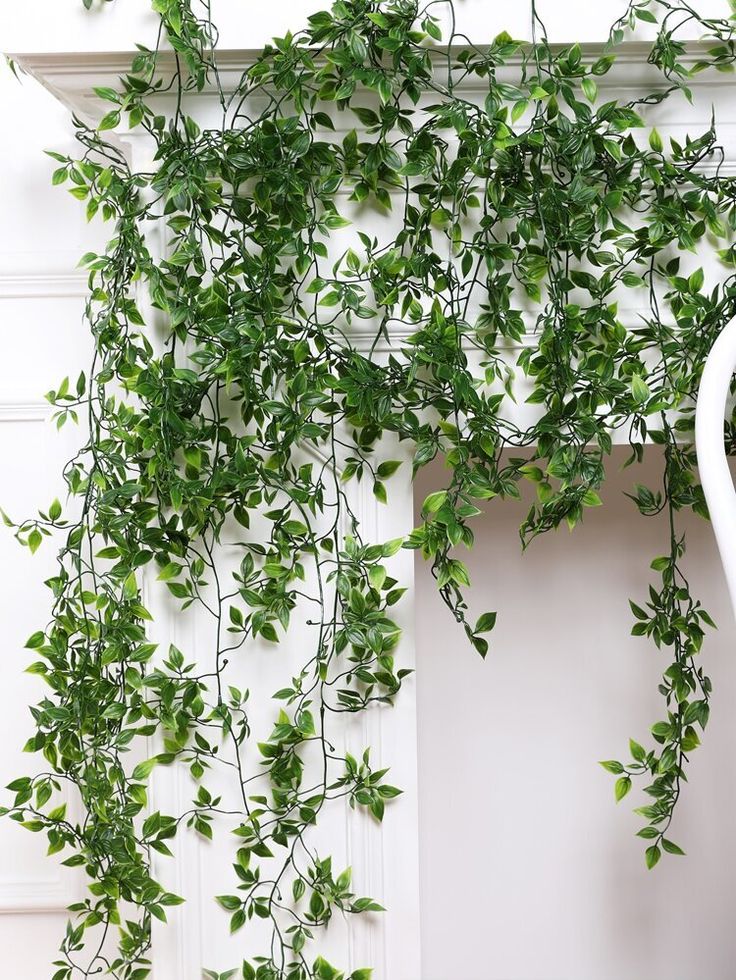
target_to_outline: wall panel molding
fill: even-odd
[[[27,914],[65,911],[70,904],[79,898],[74,881],[75,875],[68,868],[65,874],[52,878],[0,879],[0,914]]]
[[[40,401],[17,402],[0,402],[0,423],[37,422],[47,421],[50,416],[51,406],[47,401]]]
[[[0,273],[0,300],[19,299],[33,299],[75,297],[82,297],[87,295],[87,274],[75,272],[69,273],[47,273],[39,272],[21,274],[15,273]]]

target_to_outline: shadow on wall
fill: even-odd
[[[499,614],[487,661],[480,661],[436,594],[427,564],[417,558],[417,652],[423,960],[422,980],[731,980],[736,974],[736,762],[736,631],[710,525],[692,514],[680,515],[688,540],[685,568],[692,588],[721,628],[707,637],[702,657],[714,684],[711,721],[693,761],[671,835],[687,852],[686,858],[668,857],[651,873],[644,866],[644,842],[633,835],[644,822],[630,811],[649,799],[636,788],[616,807],[612,779],[596,760],[627,757],[629,735],[647,745],[649,726],[663,715],[663,703],[655,688],[668,657],[645,638],[632,637],[628,597],[641,602],[655,576],[648,563],[668,547],[665,522],[641,517],[624,494],[636,481],[655,488],[661,480],[662,460],[659,450],[649,446],[643,466],[622,470],[628,450],[615,450],[603,494],[604,506],[590,511],[571,535],[565,528],[539,538],[521,555],[517,529],[529,504],[495,501],[475,524],[476,546],[467,558],[471,576],[470,605],[473,616],[495,608]],[[444,485],[447,472],[437,465],[419,476],[415,500]]]

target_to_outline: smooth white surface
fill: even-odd
[[[696,414],[696,443],[699,471],[733,604],[736,613],[736,496],[724,445],[724,416],[732,378],[736,364],[736,319],[731,321],[718,337],[706,361],[699,391]]]
[[[80,0],[34,0],[32,10],[25,11],[14,4],[5,3],[0,6],[0,49],[13,52],[112,51],[133,50],[136,42],[154,46],[158,21],[151,12],[149,0],[115,0],[111,4],[95,0],[93,11],[85,12]],[[279,0],[267,5],[255,3],[251,0],[212,0],[213,21],[218,25],[222,48],[259,49],[272,38],[301,28],[310,14],[331,7],[329,0]],[[605,40],[610,25],[627,7],[625,0],[608,0],[602,3],[592,3],[587,0],[537,0],[537,10],[546,26],[549,39],[556,42]],[[503,29],[516,38],[531,38],[531,4],[525,0],[515,3],[492,3],[487,0],[456,0],[456,29],[459,34],[466,34],[476,43],[487,43]],[[728,17],[730,12],[727,0],[693,0],[692,6],[705,16]],[[447,5],[441,3],[433,5],[433,13],[440,17],[447,30],[450,24]]]
[[[605,505],[587,513],[581,527],[541,536],[521,555],[517,531],[529,503],[492,502],[475,524],[476,544],[469,556],[471,614],[498,609],[498,622],[486,662],[478,658],[437,598],[427,567],[419,560],[416,574],[423,980],[733,980],[736,960],[736,838],[732,830],[736,796],[736,666],[733,618],[710,524],[690,513],[677,518],[687,534],[686,575],[721,629],[708,632],[701,659],[714,684],[711,721],[693,758],[671,835],[687,852],[685,859],[666,856],[652,873],[644,867],[644,842],[633,835],[645,822],[631,811],[649,799],[637,787],[618,805],[614,804],[613,777],[597,765],[599,759],[626,758],[630,736],[647,745],[649,726],[662,716],[662,700],[655,687],[669,660],[646,639],[629,636],[633,618],[626,600],[646,601],[648,583],[658,580],[648,561],[667,549],[668,531],[663,520],[641,517],[624,494],[638,481],[653,488],[661,484],[662,458],[659,448],[648,447],[644,466],[620,470],[627,452],[615,449],[602,495]],[[444,485],[446,474],[439,469],[422,477],[416,499]]]
[[[80,435],[71,427],[58,434],[48,420],[51,411],[42,394],[86,360],[87,340],[81,321],[83,286],[75,267],[84,244],[98,241],[98,229],[87,225],[78,205],[65,191],[49,186],[55,163],[42,153],[45,147],[71,148],[67,111],[30,79],[20,85],[4,64],[0,64],[0,212],[2,219],[0,247],[0,507],[16,518],[32,515],[58,495],[63,500],[62,465],[73,453]],[[81,895],[76,873],[59,867],[58,860],[45,857],[47,841],[2,819],[0,831],[0,976],[21,980],[47,980],[54,973],[49,964],[56,958],[66,919],[65,907]],[[55,572],[54,545],[46,543],[34,557],[15,542],[10,531],[0,526],[0,616],[4,649],[0,664],[0,785],[42,767],[38,757],[22,754],[22,745],[34,730],[28,706],[44,696],[44,685],[23,670],[35,659],[23,647],[28,636],[44,624],[51,604],[43,580]],[[3,804],[9,796],[2,790]]]

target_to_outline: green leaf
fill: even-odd
[[[619,774],[624,771],[624,767],[620,762],[613,760],[600,761],[599,764],[600,765],[609,772],[613,774]]]
[[[656,128],[653,128],[649,135],[649,143],[651,148],[656,152],[661,153],[663,148],[662,138]]]
[[[623,775],[615,782],[615,796],[616,802],[620,802],[630,791],[632,784],[631,780],[629,776]]]
[[[182,569],[181,565],[175,562],[170,562],[163,567],[156,578],[161,581],[167,581],[178,576]]]
[[[352,909],[358,912],[373,911],[381,912],[386,910],[381,905],[377,903],[372,899],[367,897],[359,898],[353,902]]]
[[[460,586],[470,586],[470,578],[466,567],[464,563],[455,559],[451,559],[447,562],[450,578]]]
[[[398,537],[390,540],[381,546],[382,552],[382,557],[386,558],[394,555],[401,549],[405,539],[402,537]]]
[[[135,573],[131,572],[125,580],[123,587],[123,594],[126,599],[135,599],[138,594],[138,588]]]
[[[528,99],[521,99],[515,103],[512,109],[511,116],[512,122],[515,122],[523,116],[529,105]]]
[[[104,115],[97,127],[99,131],[111,130],[118,126],[120,122],[120,112],[117,110],[113,110]]]
[[[494,627],[496,623],[497,613],[495,612],[487,612],[480,616],[475,626],[474,633],[482,633],[491,631]]]
[[[648,869],[654,868],[660,859],[661,855],[661,851],[657,845],[653,845],[646,849],[645,855],[646,865]]]
[[[581,83],[583,91],[587,99],[592,103],[594,103],[596,99],[598,90],[596,82],[590,77],[583,78]]]
[[[334,968],[325,960],[320,956],[314,961],[313,969],[316,976],[321,980],[339,980],[339,972]]]
[[[241,899],[233,895],[221,895],[216,897],[216,900],[221,907],[228,911],[234,911],[242,907],[242,903]]]
[[[109,87],[94,87],[93,90],[98,97],[104,100],[112,102],[116,104],[120,102],[120,97],[116,91]]]
[[[426,497],[422,506],[422,510],[429,514],[438,512],[448,498],[447,490],[442,490],[430,494]]]
[[[427,33],[433,40],[440,41],[442,40],[442,33],[440,28],[436,22],[430,18],[424,20],[424,27]],[[352,976],[352,980],[363,980],[362,976],[357,978],[355,972]]]
[[[703,268],[699,268],[688,277],[688,286],[691,291],[697,293],[701,291],[704,285],[705,278]]]
[[[113,559],[118,558],[120,554],[119,549],[115,546],[110,546],[100,550],[96,553],[95,557],[103,559]]]
[[[385,461],[378,466],[377,471],[379,478],[386,479],[390,477],[398,470],[401,465],[401,461],[389,460],[390,461]]]
[[[335,213],[331,213],[324,218],[324,224],[328,229],[333,230],[348,227],[351,223],[350,221]]]
[[[643,828],[637,832],[637,836],[638,836],[644,839],[654,839],[659,837],[659,832],[656,827],[648,826]]]
[[[141,781],[147,778],[157,764],[157,758],[153,757],[138,764],[134,769],[131,775],[131,779],[134,781]]]
[[[230,933],[232,934],[238,931],[244,924],[246,920],[246,914],[244,909],[240,909],[234,913],[230,921]]]
[[[640,375],[634,374],[631,379],[630,385],[633,398],[637,404],[642,404],[650,398],[651,394],[650,389]]]
[[[622,283],[629,288],[641,288],[646,287],[646,281],[640,276],[630,271],[627,271],[622,274]]]

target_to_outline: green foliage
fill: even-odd
[[[734,262],[727,240],[736,223],[732,181],[699,166],[717,152],[715,129],[666,146],[656,131],[637,139],[647,105],[687,97],[691,72],[731,66],[735,56],[730,22],[702,21],[710,54],[687,65],[676,27],[696,15],[678,2],[633,3],[614,27],[606,52],[591,61],[578,46],[522,45],[503,33],[482,50],[442,41],[434,6],[406,0],[340,0],[310,18],[306,30],[275,40],[222,98],[222,125],[204,132],[189,114],[189,95],[218,82],[215,29],[184,0],[153,0],[177,62],[171,78],[158,52],[142,49],[118,88],[96,92],[110,106],[95,131],[78,122],[79,160],[58,155],[54,179],[115,229],[105,253],[83,256],[91,285],[87,311],[96,353],[87,373],[49,393],[59,426],[83,419],[89,441],[64,470],[70,501],[14,526],[19,541],[35,552],[51,534],[62,534],[51,621],[27,641],[49,693],[33,711],[36,729],[26,748],[43,756],[48,771],[13,781],[10,814],[86,871],[90,896],[74,906],[54,980],[100,973],[135,980],[149,975],[150,924],[179,902],[152,877],[151,854],[170,855],[185,825],[209,840],[232,809],[211,788],[212,773],[228,772],[238,796],[231,891],[216,898],[235,933],[256,917],[270,922],[273,940],[262,954],[213,979],[300,980],[346,976],[308,948],[335,913],[381,912],[378,902],[353,892],[350,869],[336,869],[308,843],[324,809],[339,799],[380,819],[398,793],[362,746],[359,758],[335,748],[338,716],[392,703],[401,688],[400,631],[391,611],[403,592],[389,561],[402,545],[429,560],[441,598],[482,656],[497,613],[469,617],[462,549],[473,546],[472,522],[490,498],[516,498],[527,481],[537,496],[520,530],[524,543],[564,523],[572,528],[596,505],[615,432],[624,433],[639,463],[648,438],[663,449],[662,485],[630,494],[642,516],[667,515],[668,530],[647,597],[633,604],[634,629],[668,654],[660,688],[666,707],[647,748],[631,740],[631,762],[606,761],[619,801],[641,781],[652,802],[640,808],[648,867],[681,849],[667,838],[688,760],[708,719],[710,684],[697,660],[709,616],[691,595],[681,567],[686,544],[675,518],[687,508],[706,516],[691,443],[694,399],[704,357],[734,311],[735,279],[705,286],[703,272],[682,273],[680,256],[720,238],[724,260]],[[423,502],[421,524],[403,541],[363,541],[350,496],[361,481],[384,503],[399,466],[397,441],[411,447],[413,473],[440,456],[448,467],[447,482]],[[277,649],[296,617],[305,640],[302,668],[276,692],[271,732],[253,732],[249,692],[233,687],[231,669],[263,642]],[[210,616],[213,648],[199,657],[149,642],[143,582]],[[600,89],[628,28],[660,19],[649,60],[664,78],[627,103],[603,99]],[[146,785],[159,766],[186,765],[198,786],[184,813],[151,811]],[[135,174],[106,132],[122,123],[145,130],[156,144],[155,171]],[[349,223],[345,200],[392,217],[383,240]],[[69,783],[82,799],[83,818],[67,816],[57,795]],[[157,91],[168,83],[179,96],[169,118],[158,113]],[[519,423],[517,376],[529,387],[532,421]],[[94,940],[112,926],[121,927],[113,960]],[[150,250],[151,227],[164,225],[167,239],[163,258]],[[634,324],[618,312],[629,295],[642,314]],[[238,564],[230,568],[221,545],[237,546]]]

